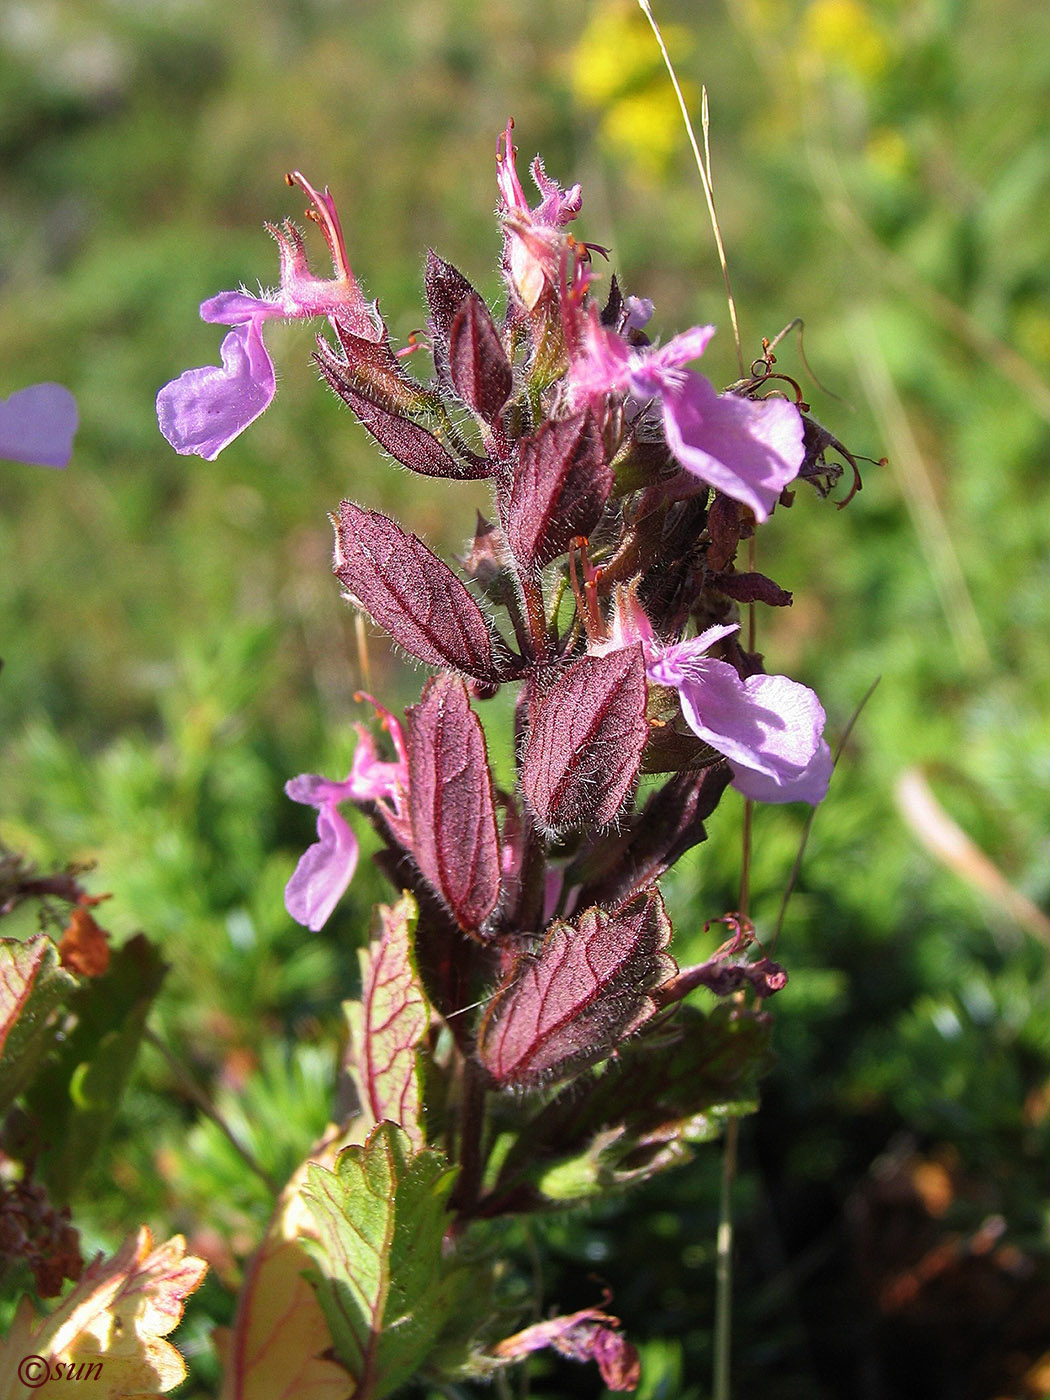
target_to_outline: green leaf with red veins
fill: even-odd
[[[0,1115],[27,1085],[54,1044],[57,1034],[51,1013],[76,989],[77,980],[60,967],[58,948],[48,936],[41,934],[24,942],[11,939],[0,940]]]
[[[374,1124],[385,1120],[397,1124],[404,1130],[415,1151],[426,1146],[422,1122],[417,1050],[429,1026],[429,1007],[414,966],[413,938],[418,912],[415,900],[406,893],[394,907],[378,906],[370,946],[359,952],[362,982],[361,1001],[347,1004],[350,1035],[347,1064],[354,1078],[362,1107]]]
[[[544,565],[564,553],[575,536],[590,534],[599,520],[613,484],[613,470],[607,465],[600,431],[590,408],[568,418],[544,423],[536,433],[520,442],[507,511],[506,531],[511,548],[519,563]]]
[[[344,499],[337,528],[334,571],[353,602],[365,610],[410,654],[432,665],[450,667],[489,683],[499,677],[489,626],[477,602],[454,573],[413,534],[408,533],[382,513],[364,509]]]
[[[459,397],[487,423],[494,424],[509,397],[512,386],[512,371],[490,313],[481,297],[472,291],[459,308],[451,325],[449,337],[449,366],[452,382]]]
[[[652,993],[677,972],[674,959],[665,952],[672,931],[659,893],[654,888],[612,913],[596,907],[587,910],[573,922],[554,921],[536,951],[520,955],[489,1004],[479,1034],[479,1052],[482,1063],[499,1085],[526,1086],[562,1078],[578,1068],[609,1056],[619,1042],[643,1025],[658,1009]]]
[[[497,904],[500,890],[500,853],[492,784],[482,726],[471,708],[465,685],[459,678],[446,674],[428,680],[421,701],[406,712],[409,769],[409,805],[412,835],[412,855],[421,872],[466,933],[476,933]]]
[[[634,645],[602,656],[580,657],[552,680],[536,688],[529,709],[529,731],[522,764],[522,787],[533,812],[542,825],[555,830],[580,826],[601,826],[613,822],[633,792],[647,735],[645,669],[640,647]]]
[[[355,1381],[355,1400],[380,1400],[408,1381],[426,1361],[459,1300],[458,1273],[443,1257],[443,1238],[451,1220],[445,1207],[456,1174],[441,1154],[430,1149],[414,1154],[408,1136],[393,1124],[381,1123],[362,1147],[352,1146],[340,1154],[334,1172],[311,1163],[303,1195],[316,1221],[317,1239],[305,1239],[317,1270],[312,1280],[333,1338],[335,1353]]]

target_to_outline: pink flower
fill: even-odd
[[[388,802],[397,815],[407,782],[407,763],[400,725],[394,717],[381,710],[399,756],[395,762],[380,760],[370,734],[361,726],[356,726],[359,740],[348,779],[336,782],[314,774],[301,775],[287,782],[285,792],[294,801],[317,807],[317,841],[305,851],[285,889],[285,907],[293,919],[315,932],[324,926],[352,879],[358,859],[358,846],[354,833],[338,809],[342,802]]]
[[[611,639],[596,650],[641,644],[649,682],[677,690],[685,720],[694,733],[727,758],[733,773],[732,785],[752,800],[776,803],[803,801],[817,806],[826,796],[833,766],[829,747],[823,737],[826,715],[813,690],[784,676],[760,674],[743,679],[731,664],[705,655],[715,643],[738,630],[738,624],[714,626],[692,639],[672,645],[661,645],[637,600],[625,590],[618,595]]]
[[[537,155],[529,169],[541,196],[541,203],[530,209],[516,170],[512,119],[508,123],[497,150],[497,181],[503,207],[502,215],[506,228],[504,252],[504,264],[508,282],[528,311],[536,306],[546,286],[553,283],[560,273],[563,238],[559,230],[576,217],[582,205],[582,192],[578,183],[565,190],[546,175],[542,160]]]
[[[794,404],[777,397],[755,400],[731,394],[719,394],[705,377],[682,367],[703,355],[715,327],[695,327],[660,347],[633,348],[619,335],[601,325],[593,314],[586,323],[580,352],[570,367],[570,382],[576,403],[612,393],[629,393],[639,400],[660,399],[665,437],[672,454],[687,471],[728,496],[750,507],[759,521],[766,520],[784,487],[796,477],[804,458],[802,418]]]
[[[286,178],[306,192],[313,206],[309,216],[320,226],[332,257],[335,277],[321,280],[311,273],[300,229],[286,220],[281,228],[266,225],[278,244],[282,274],[278,291],[257,296],[244,290],[223,292],[200,304],[201,319],[233,327],[221,345],[222,365],[189,370],[162,388],[157,397],[158,421],[163,434],[179,454],[195,453],[211,461],[268,407],[276,391],[275,369],[263,342],[261,325],[270,318],[308,319],[322,314],[351,334],[378,343],[384,330],[373,305],[366,300],[350,269],[337,211],[328,190],[318,193],[298,171]]]
[[[67,466],[71,458],[73,438],[78,425],[78,413],[75,400],[69,390],[58,384],[47,382],[33,385],[18,391],[0,403],[0,458],[35,465],[59,468]]]

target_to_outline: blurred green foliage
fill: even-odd
[[[77,393],[83,423],[67,475],[0,463],[0,726],[3,839],[44,863],[92,859],[108,925],[120,939],[144,927],[172,966],[151,1024],[273,1179],[286,1175],[330,1112],[335,1047],[378,881],[366,862],[325,935],[312,938],[286,918],[280,891],[311,831],[311,816],[282,797],[287,776],[347,769],[360,675],[353,623],[330,578],[328,512],[344,494],[400,515],[447,549],[461,547],[481,496],[394,471],[315,381],[303,326],[268,330],[281,387],[271,411],[213,465],[173,456],[154,426],[155,390],[187,366],[216,361],[220,336],[195,318],[198,301],[224,288],[276,280],[276,258],[261,223],[302,212],[281,178],[293,166],[334,190],[356,270],[402,341],[421,323],[422,250],[430,244],[496,297],[494,141],[511,112],[522,152],[586,191],[580,236],[608,245],[625,289],[655,299],[657,334],[720,322],[706,370],[724,383],[738,374],[706,212],[647,29],[631,1],[246,0],[236,11],[177,0],[137,8],[109,0],[10,0],[0,15],[0,394],[51,377]],[[758,619],[768,665],[816,687],[838,733],[877,676],[816,823],[776,950],[792,980],[775,1002],[777,1066],[743,1142],[736,1339],[739,1392],[780,1400],[820,1394],[877,1396],[1025,1394],[1020,1374],[1039,1344],[1014,1338],[1002,1304],[973,1329],[923,1331],[930,1374],[879,1339],[914,1316],[887,1314],[853,1269],[860,1219],[889,1164],[949,1159],[953,1195],[940,1224],[963,1238],[996,1212],[1033,1278],[1044,1278],[1050,1245],[1050,981],[1046,947],[924,850],[894,804],[896,778],[920,765],[943,803],[1014,886],[1045,909],[1050,901],[1050,689],[1047,447],[1050,436],[1049,11],[1035,0],[738,0],[724,7],[656,0],[690,96],[708,87],[716,196],[749,359],[794,316],[805,317],[805,366],[792,332],[776,349],[820,417],[851,449],[890,463],[864,466],[865,489],[842,515],[804,490],[761,536],[759,566],[796,594],[794,608]],[[270,1205],[267,1189],[204,1118],[167,1060],[148,1050],[80,1208],[91,1242],[110,1243],[139,1221],[186,1232],[218,1265],[187,1321],[202,1395],[215,1381],[204,1338]],[[592,1304],[599,1270],[646,1359],[645,1397],[707,1394],[718,1154],[708,1147],[687,1170],[549,1231],[561,1309]],[[682,962],[714,946],[701,923],[738,904],[740,808],[727,800],[668,884]],[[771,934],[805,814],[760,808],[750,883],[760,937]],[[419,680],[373,637],[369,688],[393,708],[414,698]],[[533,1394],[592,1384],[550,1362]],[[508,707],[488,711],[506,755]]]

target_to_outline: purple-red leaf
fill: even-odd
[[[719,763],[701,773],[689,772],[675,775],[651,796],[625,829],[591,842],[566,873],[566,885],[583,885],[580,903],[614,904],[630,898],[637,890],[654,884],[686,851],[707,838],[704,822],[717,805],[732,775],[727,763]]]
[[[357,418],[383,448],[405,467],[424,475],[453,479],[477,479],[491,474],[493,468],[487,459],[468,454],[455,458],[432,433],[415,420],[433,418],[439,406],[435,397],[403,373],[388,344],[376,345],[344,332],[340,338],[348,357],[342,360],[322,337],[314,359],[327,383],[350,407]]]
[[[452,667],[486,682],[499,678],[488,623],[466,586],[415,535],[406,533],[389,517],[343,500],[337,527],[334,571],[353,601],[365,610],[408,652],[429,664]]]
[[[759,601],[771,606],[791,606],[793,599],[792,594],[761,573],[753,572],[737,573],[733,572],[711,573],[707,581],[713,588],[736,601],[748,603]]]
[[[471,708],[464,683],[448,674],[428,680],[420,703],[409,708],[407,736],[412,853],[421,873],[439,894],[464,932],[476,933],[495,906],[500,893],[500,854],[491,778],[482,726]]]
[[[453,386],[461,399],[473,409],[488,423],[494,424],[512,391],[512,372],[492,317],[480,296],[472,291],[462,303],[451,324],[448,344],[449,370]]]
[[[425,291],[431,314],[429,322],[435,366],[439,381],[448,387],[452,386],[449,359],[449,339],[452,326],[458,312],[467,299],[476,293],[469,281],[451,264],[446,262],[432,251],[428,249],[425,273]]]
[[[520,443],[507,512],[506,531],[511,548],[519,562],[543,565],[565,552],[575,535],[588,535],[597,524],[613,484],[613,473],[606,461],[601,435],[593,413],[588,408],[564,420],[545,422],[535,434]]]
[[[602,656],[583,656],[534,694],[530,708],[530,727],[522,764],[522,785],[526,797],[541,825],[555,829],[613,822],[633,789],[647,735],[645,669],[640,647],[634,646]]]
[[[536,952],[521,955],[490,1003],[479,1033],[479,1053],[483,1064],[498,1084],[520,1086],[563,1077],[571,1070],[606,1057],[616,1045],[653,1015],[657,1005],[652,993],[675,974],[677,964],[665,951],[672,931],[658,892],[653,888],[612,914],[597,907],[586,910],[574,923],[554,921]]]
[[[436,254],[432,249],[428,249],[425,272],[425,291],[431,314],[431,329],[437,339],[447,341],[455,317],[466,299],[477,294],[468,280],[459,270]]]

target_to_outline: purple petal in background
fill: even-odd
[[[73,436],[78,425],[78,410],[72,394],[64,386],[49,382],[30,386],[15,393],[0,403],[0,458],[35,465],[59,468],[67,466],[71,457]]]
[[[210,462],[266,409],[274,397],[276,386],[274,368],[262,339],[260,318],[232,329],[221,345],[222,368],[210,366],[188,370],[162,388],[157,397],[157,416],[162,433],[177,452],[184,455],[194,452]]]

